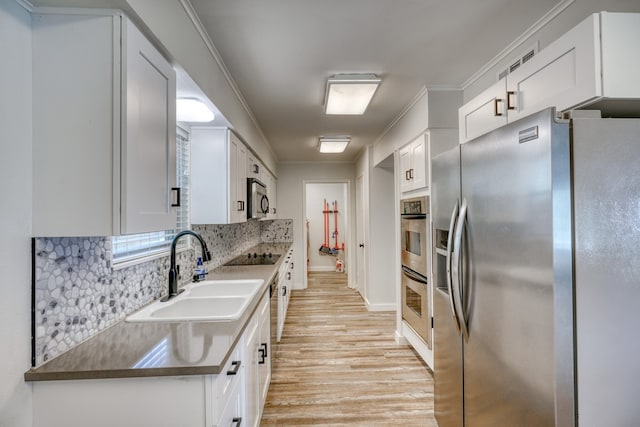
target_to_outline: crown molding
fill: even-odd
[[[189,0],[180,0],[181,4],[212,56],[223,73],[226,80],[258,132],[261,136],[267,148],[272,155],[277,163],[278,158],[257,120],[224,62],[198,16],[195,10]]]
[[[30,13],[34,13],[33,12],[35,8],[33,4],[30,1],[26,0],[15,0],[17,4],[21,6]]]
[[[506,47],[499,53],[476,72],[470,76],[467,80],[462,83],[461,88],[464,90],[477,81],[499,63],[508,57],[527,40],[559,15],[577,0],[563,0],[551,9],[523,33]]]

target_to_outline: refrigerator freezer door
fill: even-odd
[[[572,337],[568,336],[567,349],[555,347],[556,319],[554,287],[558,276],[568,273],[568,289],[571,296],[570,186],[568,180],[570,171],[568,125],[554,123],[551,110],[545,110],[465,144],[461,147],[462,188],[461,197],[469,203],[463,243],[462,264],[463,307],[469,330],[468,340],[464,345],[464,427],[515,426],[554,426],[557,406],[554,393],[557,387],[554,369],[558,351],[572,360]],[[569,271],[559,275],[554,269],[558,248],[553,247],[558,227],[564,227],[568,233],[560,244],[565,256],[560,265],[568,265]],[[558,311],[572,312],[570,298],[567,307],[556,307]]]
[[[447,246],[451,244],[454,230],[449,229],[452,225],[451,217],[455,207],[459,205],[460,179],[460,148],[456,147],[433,157],[432,162],[432,218],[434,226],[434,246],[432,271],[435,285],[433,293],[434,315],[434,367],[435,415],[440,427],[463,427],[463,404],[462,339],[452,309],[453,303],[450,297],[450,288],[447,284],[447,250]]]
[[[578,410],[580,427],[640,425],[640,406],[637,401],[640,394],[640,364],[637,359],[640,352],[638,304],[640,296],[640,175],[637,170],[640,157],[640,119],[574,119],[573,124],[573,147],[574,169],[576,315]]]

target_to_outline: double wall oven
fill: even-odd
[[[428,197],[417,197],[401,200],[401,252],[402,274],[402,317],[408,324],[424,341],[429,349],[431,346],[431,316],[429,300],[429,284],[430,258],[429,253],[431,248],[429,226],[429,210]]]

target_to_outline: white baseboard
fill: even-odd
[[[399,345],[410,345],[409,341],[397,330],[396,330],[394,336],[395,338],[395,342]]]
[[[335,266],[308,266],[307,270],[310,272],[335,272]]]
[[[389,303],[373,304],[368,301],[369,300],[365,300],[368,312],[369,311],[396,311],[397,307],[395,303]]]
[[[434,361],[433,353],[432,349],[428,349],[427,345],[403,319],[402,324],[402,333],[404,337],[408,342],[421,357],[426,364],[433,370],[434,368]]]

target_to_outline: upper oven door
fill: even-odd
[[[427,243],[428,239],[427,230],[427,216],[423,214],[415,214],[413,215],[402,215],[401,226],[401,261],[403,265],[427,277],[428,275],[428,262]]]

